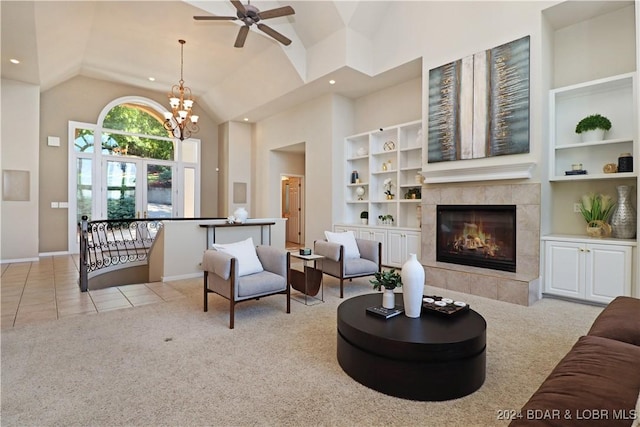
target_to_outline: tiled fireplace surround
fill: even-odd
[[[428,184],[423,186],[422,197],[422,256],[421,261],[425,268],[426,284],[433,286],[527,306],[538,300],[540,289],[539,265],[540,223],[540,184],[534,183],[519,184],[476,185],[462,184]],[[440,205],[482,205],[503,204],[516,205],[516,273],[440,262],[436,262],[436,206]]]

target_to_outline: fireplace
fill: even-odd
[[[437,205],[436,261],[465,265],[512,272],[516,272],[516,205]]]

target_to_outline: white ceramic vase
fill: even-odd
[[[395,295],[393,289],[390,289],[384,288],[383,295],[382,306],[385,308],[389,309],[393,309],[395,306]]]
[[[424,289],[425,273],[423,267],[417,259],[416,254],[412,253],[407,261],[403,264],[401,272],[403,295],[404,311],[406,316],[412,318],[416,318],[420,316],[421,312],[421,307]]]
[[[580,134],[582,143],[583,142],[587,142],[600,141],[604,140],[605,130],[601,129],[594,129],[596,130],[585,131]]]
[[[244,207],[240,207],[234,211],[234,216],[236,220],[236,222],[241,223],[245,223],[248,217],[248,213],[246,209]]]

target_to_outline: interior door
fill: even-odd
[[[292,177],[289,180],[288,192],[289,208],[289,215],[287,225],[287,235],[289,241],[297,244],[301,244],[301,213],[300,186],[301,188],[300,178]]]

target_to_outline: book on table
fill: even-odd
[[[403,307],[399,307],[397,306],[392,309],[385,308],[381,306],[373,306],[366,309],[367,313],[370,314],[387,319],[391,318],[404,312]]]

